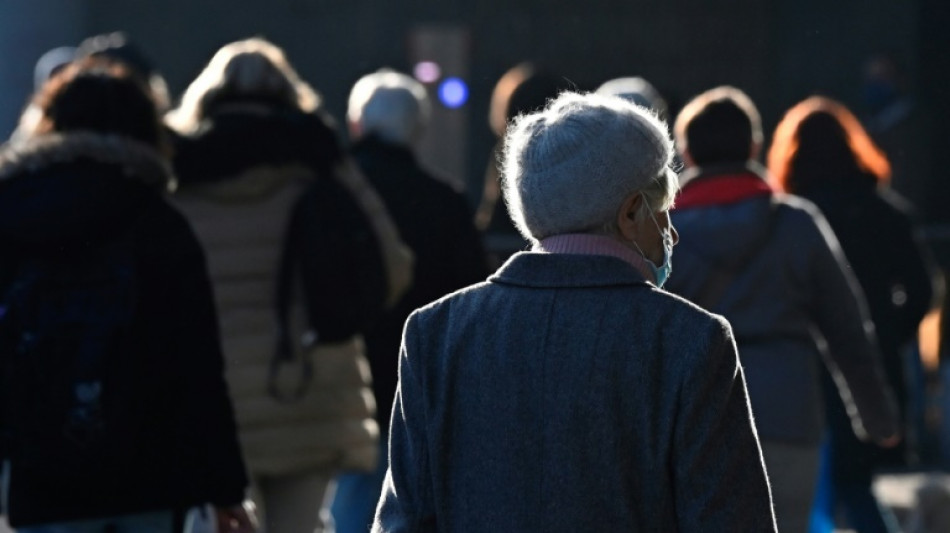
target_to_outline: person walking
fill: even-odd
[[[379,433],[362,335],[405,290],[411,273],[410,259],[380,198],[343,151],[314,90],[299,77],[280,48],[269,42],[258,38],[234,42],[222,47],[184,93],[181,105],[166,118],[180,135],[174,162],[181,184],[173,199],[191,221],[208,254],[238,424],[256,500],[268,533],[322,532],[325,521],[320,512],[331,479],[341,470],[372,471],[377,463]]]
[[[674,152],[665,125],[650,113],[619,98],[567,92],[539,111],[521,116],[507,129],[503,165],[504,195],[518,229],[533,243],[533,251],[517,253],[486,281],[454,293],[413,312],[406,323],[399,359],[399,379],[390,431],[390,462],[373,532],[436,531],[775,531],[770,492],[729,323],[661,289],[668,275],[677,234],[667,215],[676,191],[676,174],[668,167]]]
[[[423,167],[414,154],[416,144],[426,128],[430,103],[424,87],[411,77],[394,71],[382,70],[359,78],[351,92],[348,111],[348,128],[354,141],[351,153],[393,217],[399,233],[411,250],[415,259],[411,286],[398,302],[367,331],[366,340],[377,410],[379,428],[388,428],[397,381],[399,344],[405,320],[414,309],[463,287],[485,279],[488,274],[487,259],[480,235],[473,223],[471,210],[464,195]],[[388,446],[384,437],[380,443],[380,461],[375,473],[354,472],[338,477],[331,509],[337,533],[365,533],[371,526],[387,466]]]
[[[700,94],[684,107],[674,125],[677,146],[688,169],[681,175],[682,188],[671,216],[681,235],[676,274],[670,277],[669,290],[727,318],[732,324],[748,386],[750,400],[772,486],[779,531],[806,532],[819,469],[819,448],[825,424],[819,364],[823,359],[835,376],[836,390],[851,406],[853,426],[860,436],[886,446],[895,446],[902,436],[892,394],[883,376],[880,357],[860,287],[850,274],[840,246],[820,211],[807,200],[774,192],[763,167],[756,162],[762,143],[761,121],[749,96],[734,87],[719,87]]]
[[[811,97],[792,107],[777,126],[768,155],[770,176],[777,189],[809,199],[822,211],[838,240],[851,268],[865,295],[881,352],[887,381],[896,396],[902,427],[907,427],[908,377],[905,372],[905,351],[916,339],[919,324],[931,307],[933,295],[929,254],[918,239],[908,203],[886,186],[890,170],[887,158],[874,144],[856,117],[841,104],[825,97]],[[831,375],[826,371],[823,375],[829,434],[824,447],[822,488],[827,497],[816,505],[830,526],[834,524],[838,502],[844,506],[851,527],[862,533],[898,531],[896,519],[878,503],[871,489],[873,474],[881,468],[906,468],[908,464],[905,442],[891,448],[882,448],[873,443],[860,442],[852,430],[846,408],[837,393]]]
[[[0,150],[0,308],[0,455],[4,462],[3,502],[10,524],[22,533],[84,533],[110,530],[122,533],[170,533],[187,508],[214,505],[219,531],[253,532],[252,520],[241,505],[247,484],[224,372],[216,314],[203,251],[187,221],[163,196],[174,183],[158,110],[149,90],[124,66],[94,57],[65,67],[42,87],[31,106],[42,114],[30,133]]]

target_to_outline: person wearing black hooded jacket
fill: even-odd
[[[886,185],[890,172],[889,160],[873,143],[855,116],[841,104],[825,97],[811,97],[792,107],[777,127],[769,154],[769,168],[774,180],[785,191],[807,198],[819,207],[833,230],[866,297],[883,358],[883,366],[888,383],[895,392],[902,424],[906,425],[911,384],[905,370],[907,350],[916,339],[919,324],[931,307],[933,292],[929,253],[919,238],[913,220],[910,204]],[[830,532],[838,503],[845,509],[850,527],[861,533],[897,531],[896,520],[877,501],[871,489],[874,474],[880,469],[906,468],[909,460],[906,440],[893,448],[883,448],[859,441],[851,430],[846,405],[832,393],[835,387],[831,374],[823,375],[828,419],[828,437],[823,449],[823,478],[816,504],[816,513],[821,512]]]
[[[67,67],[37,94],[35,105],[44,115],[32,134],[3,147],[0,156],[0,292],[6,300],[25,262],[40,260],[53,265],[77,264],[115,242],[124,242],[131,265],[134,300],[118,346],[102,361],[101,380],[105,437],[87,462],[66,462],[63,452],[45,442],[29,442],[22,428],[39,424],[57,424],[54,420],[35,420],[44,407],[28,396],[37,390],[23,386],[35,377],[17,374],[16,350],[0,352],[0,425],[3,429],[7,517],[13,527],[28,532],[56,526],[58,531],[85,531],[93,526],[121,531],[171,532],[176,514],[205,503],[216,505],[219,530],[252,531],[252,522],[241,506],[247,482],[226,384],[213,299],[202,250],[187,221],[162,196],[173,183],[156,107],[146,88],[119,65],[100,60],[89,60]],[[31,332],[17,331],[2,323],[4,338],[21,338]],[[36,380],[62,369],[36,366]]]
[[[377,406],[377,420],[383,435],[387,436],[398,379],[398,355],[404,323],[413,310],[459,289],[482,280],[488,275],[487,257],[481,239],[472,219],[472,212],[463,194],[425,169],[413,153],[413,148],[426,124],[429,101],[424,88],[408,75],[384,69],[364,76],[352,88],[348,103],[348,128],[355,141],[351,153],[368,180],[379,193],[398,230],[415,257],[410,287],[392,308],[388,310],[366,334],[367,353],[373,378],[373,390]],[[371,525],[388,463],[387,437],[380,443],[381,460],[376,471],[368,474],[352,472],[338,477],[332,511],[337,533],[367,531]]]

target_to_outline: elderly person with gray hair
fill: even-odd
[[[490,274],[480,236],[474,225],[471,209],[464,195],[447,184],[448,180],[436,176],[419,162],[414,152],[417,142],[423,134],[429,117],[430,103],[426,90],[419,82],[405,74],[385,69],[364,76],[357,81],[350,94],[347,113],[348,127],[354,142],[351,152],[360,169],[378,193],[395,223],[401,237],[415,256],[411,286],[396,305],[384,313],[365,336],[377,409],[377,423],[383,430],[387,429],[398,378],[398,356],[403,325],[412,311],[465,286],[485,279]],[[388,450],[384,438],[381,443],[380,464],[375,472],[350,472],[338,477],[331,509],[336,533],[366,533],[371,527],[387,467]]]
[[[399,363],[399,380],[390,432],[390,464],[373,531],[775,531],[768,483],[750,413],[743,375],[728,322],[660,289],[669,273],[672,248],[678,238],[666,215],[676,191],[676,177],[669,167],[673,148],[665,125],[647,111],[616,97],[563,93],[544,110],[517,118],[507,132],[503,156],[504,194],[514,221],[535,249],[515,255],[487,280],[415,311],[406,323]]]

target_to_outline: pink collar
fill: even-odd
[[[597,255],[609,256],[623,260],[635,268],[649,281],[654,281],[652,271],[639,253],[611,237],[600,235],[577,233],[571,233],[552,236],[544,239],[533,247],[536,252],[560,254]]]

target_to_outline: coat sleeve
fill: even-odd
[[[811,311],[820,332],[827,343],[826,361],[846,406],[854,406],[848,411],[858,414],[851,419],[858,437],[882,440],[899,433],[899,425],[896,406],[891,389],[885,379],[873,324],[866,306],[863,292],[852,274],[835,235],[820,212],[813,210],[812,215],[814,233],[810,239],[811,284],[814,288]]]
[[[457,228],[456,244],[452,249],[453,272],[455,273],[454,288],[461,288],[485,280],[491,272],[488,265],[488,258],[481,234],[473,223],[473,216],[470,207],[463,196],[457,195],[455,200],[452,212],[454,219],[454,224]]]
[[[423,395],[424,388],[420,365],[422,360],[417,339],[418,323],[415,316],[411,316],[405,327],[399,360],[399,384],[396,391],[391,420],[389,454],[389,468],[386,475],[372,533],[420,533],[437,531],[427,443],[425,407]]]
[[[385,311],[387,289],[385,268],[378,241],[360,208],[348,192],[331,178],[318,178],[304,193],[294,207],[285,240],[285,256],[290,249],[299,256],[304,295],[311,325],[323,341],[339,342],[365,330]]]
[[[680,531],[776,531],[769,485],[747,395],[745,380],[730,326],[724,319],[718,319],[704,333],[704,351],[685,369],[676,418],[672,463],[675,503]]]
[[[156,279],[155,293],[160,295],[162,307],[167,310],[164,335],[168,354],[166,371],[174,394],[168,398],[175,409],[173,437],[175,462],[183,483],[179,497],[183,503],[191,505],[207,503],[223,506],[239,504],[243,499],[248,480],[239,445],[233,409],[224,373],[225,365],[220,340],[217,315],[203,250],[187,222],[180,215],[167,217],[163,239],[169,239],[161,246],[166,250],[162,266],[164,275]]]

